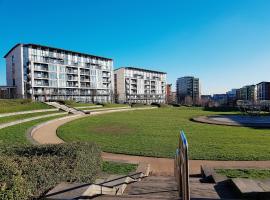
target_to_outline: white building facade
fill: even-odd
[[[118,103],[143,103],[147,104],[156,103],[165,103],[166,97],[166,73],[162,72],[132,67],[122,67],[114,71],[115,81],[114,79],[115,85],[115,98]]]
[[[17,98],[31,98],[34,100],[42,101],[51,100],[72,100],[84,102],[113,102],[113,96],[114,87],[113,78],[113,61],[112,59],[86,54],[62,49],[34,44],[16,44],[4,57],[6,60],[6,69],[7,85],[16,87]]]

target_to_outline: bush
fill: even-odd
[[[160,103],[151,103],[151,106],[154,106],[161,107]]]
[[[30,190],[28,189],[28,185],[26,180],[22,177],[22,172],[19,167],[17,163],[12,159],[6,156],[1,156],[0,159],[0,199],[23,199],[21,200],[28,199],[28,198],[30,194]]]
[[[232,112],[239,111],[239,109],[234,107],[226,106],[222,106],[218,107],[204,107],[205,112],[206,111],[221,112]]]
[[[139,103],[131,103],[131,107],[143,107],[147,106],[147,104]]]
[[[16,175],[8,185],[11,187],[3,189],[1,195],[7,195],[11,193],[15,196],[24,188],[24,191],[31,191],[26,194],[36,197],[40,197],[41,196],[60,182],[93,182],[101,169],[102,163],[100,153],[100,149],[94,143],[65,143],[67,144],[51,145],[46,145],[36,146],[30,145],[6,147],[2,147],[0,154],[3,156],[8,156],[14,165],[11,169],[15,169],[11,172]],[[0,170],[1,172],[5,170],[4,165],[0,165]],[[16,184],[18,180],[22,182],[18,185]]]
[[[103,103],[96,103],[96,105],[100,105],[104,107],[106,105]]]
[[[180,104],[172,103],[173,104],[169,104],[172,105],[174,107],[180,107],[181,105]]]
[[[151,103],[151,106],[164,107],[168,107],[168,105],[163,103]]]

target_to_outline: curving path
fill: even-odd
[[[102,156],[103,160],[124,162],[131,163],[145,163],[150,164],[151,168],[152,174],[157,175],[163,175],[168,176],[173,175],[174,171],[174,160],[167,158],[158,158],[141,156],[137,156],[118,154],[102,152]],[[79,118],[87,117],[90,115],[73,115],[71,116],[65,117],[58,119],[53,120],[39,125],[39,126],[33,128],[30,134],[34,141],[39,144],[57,144],[65,142],[57,136],[56,131],[58,127],[66,123]],[[270,168],[270,161],[221,161],[199,160],[190,160],[190,174],[199,174],[202,165],[206,165],[210,167],[231,168]],[[97,115],[116,112],[121,112],[133,110],[148,109],[154,109],[152,108],[131,108],[127,109],[109,110],[91,113],[91,115]]]

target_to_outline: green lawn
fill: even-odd
[[[35,113],[23,114],[11,116],[4,117],[0,117],[0,124],[11,122],[13,121],[25,119],[39,116],[50,114],[58,113],[60,111],[50,111],[48,112],[43,112]]]
[[[126,104],[104,104],[104,107],[102,108],[112,108],[123,107],[127,107],[130,105]]]
[[[87,103],[72,101],[67,100],[65,101],[64,101],[66,105],[68,105],[74,107],[79,107],[82,106],[80,107],[85,106],[95,106],[95,104],[91,103]]]
[[[122,163],[112,162],[104,161],[102,167],[102,172],[106,174],[112,174],[125,175],[136,171],[137,165],[135,164]]]
[[[31,100],[25,99],[0,99],[0,113],[18,112],[22,111],[26,111],[42,109],[48,109],[53,108],[43,103],[39,102],[32,102]]]
[[[229,178],[242,178],[259,179],[269,179],[270,177],[270,169],[216,169],[216,172],[223,175],[227,176]]]
[[[198,123],[190,121],[191,117],[203,115],[217,114],[220,112],[204,111],[200,108],[193,108],[182,107],[178,108],[162,108],[150,110],[145,110],[113,113],[104,115],[94,116],[76,120],[68,123],[58,129],[58,135],[66,141],[93,141],[100,145],[103,151],[136,155],[164,157],[173,157],[178,143],[179,132],[183,129],[186,133],[189,144],[190,154],[190,159],[228,160],[270,160],[270,129],[256,129],[244,127],[233,127]]]
[[[12,126],[6,128],[0,129],[0,145],[3,144],[14,144],[18,143],[22,144],[26,144],[30,143],[27,139],[26,134],[27,130],[32,127],[43,122],[50,121],[48,120],[55,119],[61,117],[62,117],[67,114],[62,113],[64,114],[62,115],[61,115],[50,117],[40,119]]]

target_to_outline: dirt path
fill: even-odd
[[[139,156],[133,156],[129,155],[117,154],[103,152],[102,156],[104,160],[125,162],[130,163],[147,163],[151,165],[152,174],[157,175],[168,176],[173,175],[174,171],[174,160],[166,158],[159,158]],[[56,131],[58,127],[66,123],[79,118],[87,117],[90,115],[72,115],[70,116],[50,121],[42,124],[32,129],[31,134],[32,138],[39,144],[57,144],[65,142],[56,135]],[[190,160],[190,174],[199,174],[201,165],[207,165],[211,167],[230,168],[270,168],[270,161],[219,161],[197,160]],[[92,113],[90,116],[116,112],[122,112],[126,111],[142,109],[143,108],[129,108],[131,109],[110,110]]]

